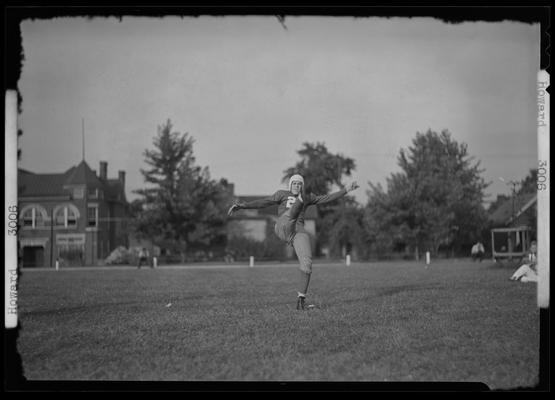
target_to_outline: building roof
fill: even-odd
[[[84,160],[75,167],[70,168],[65,174],[66,176],[65,185],[80,185],[84,184],[90,187],[98,188],[102,188],[103,184],[93,171],[90,168]]]
[[[63,188],[66,177],[64,173],[58,174],[35,174],[27,171],[23,172],[20,169],[18,179],[18,189],[20,197],[61,196],[66,196],[68,193]]]
[[[111,179],[103,180],[96,176],[95,172],[91,170],[87,163],[83,160],[77,166],[73,166],[63,173],[45,174],[36,174],[27,170],[21,169],[18,170],[18,193],[20,197],[46,197],[69,196],[71,185],[85,185],[89,188],[95,188],[102,189],[105,193],[105,200],[115,200],[126,201],[124,189],[122,182],[118,179]],[[117,195],[121,195],[119,199]]]
[[[273,216],[277,217],[278,205],[274,205],[261,209],[257,209],[259,216]],[[307,207],[304,217],[306,221],[306,219],[317,219],[318,216],[317,211],[317,207],[313,205]],[[263,199],[269,196],[238,196],[240,201],[248,202]]]
[[[497,226],[507,226],[513,222],[513,199],[511,198],[500,205],[489,217],[492,222]],[[537,193],[525,193],[516,196],[514,200],[514,219],[516,219],[537,201]]]

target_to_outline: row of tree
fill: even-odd
[[[369,182],[368,203],[362,206],[349,196],[338,201],[320,206],[317,224],[317,253],[326,246],[332,255],[340,255],[355,248],[360,257],[384,254],[393,251],[401,251],[419,256],[424,251],[438,252],[441,247],[451,247],[455,252],[479,239],[487,225],[487,215],[484,205],[484,191],[488,185],[481,176],[480,162],[469,155],[466,144],[458,144],[447,130],[437,133],[430,130],[424,133],[417,133],[410,148],[401,150],[397,158],[400,171],[391,174],[387,179],[387,187]],[[183,255],[188,251],[226,246],[226,234],[227,210],[233,200],[232,186],[226,179],[212,180],[208,169],[196,165],[193,149],[194,138],[174,131],[170,120],[160,127],[153,143],[155,149],[145,150],[144,155],[148,168],[140,170],[148,187],[136,191],[140,198],[133,202],[135,229],[138,235],[150,238],[161,247]],[[283,183],[293,174],[298,172],[305,177],[307,193],[328,194],[356,169],[355,160],[340,154],[331,154],[323,143],[304,143],[298,153],[300,160],[294,165],[284,170]]]

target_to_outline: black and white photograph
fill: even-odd
[[[549,77],[543,61],[549,7],[431,8],[167,8],[52,7],[4,8],[7,23],[4,64],[9,73],[5,96],[6,238],[5,286],[6,390],[217,390],[306,391],[347,390],[542,391],[548,389],[549,341],[544,329],[549,311]]]

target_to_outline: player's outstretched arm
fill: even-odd
[[[338,199],[345,195],[349,192],[355,190],[359,187],[356,182],[352,182],[352,183],[346,186],[342,189],[336,192],[330,194],[311,197],[308,204],[322,204],[337,200]]]
[[[280,200],[281,200],[280,191],[278,191],[272,196],[261,199],[248,202],[240,201],[235,201],[233,205],[228,209],[228,215],[232,215],[232,213],[240,209],[258,209],[267,207],[275,204],[279,204]]]

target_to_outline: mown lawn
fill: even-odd
[[[535,284],[508,281],[513,269],[495,267],[488,263],[438,261],[427,268],[415,262],[400,262],[315,266],[309,294],[317,309],[304,312],[295,311],[297,269],[292,265],[233,268],[188,268],[67,270],[53,271],[24,270],[20,281],[19,306],[21,327],[18,349],[22,358],[25,377],[30,380],[175,381],[219,381],[450,382],[483,382],[492,390],[533,386],[538,383],[540,327]]]

